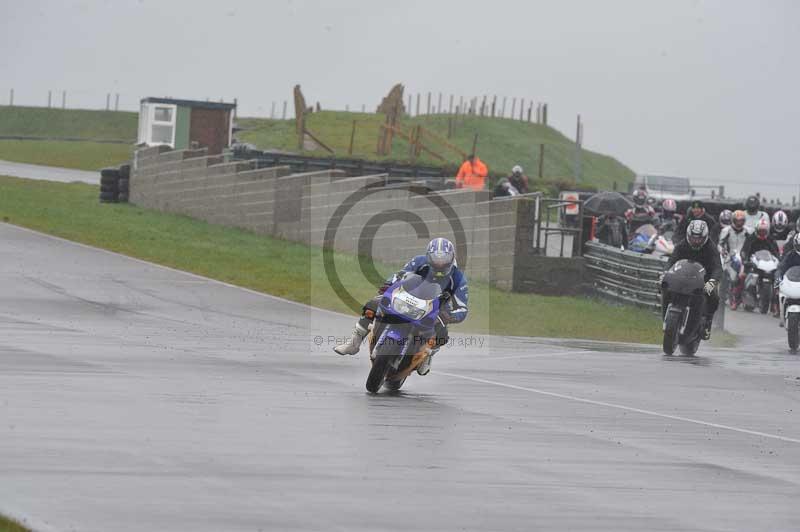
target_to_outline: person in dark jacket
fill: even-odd
[[[777,258],[781,255],[776,242],[771,233],[768,219],[763,219],[758,222],[755,232],[747,236],[747,237],[740,253],[742,262],[745,264],[749,262],[753,254],[762,250],[767,250]]]
[[[701,220],[706,222],[711,240],[716,243],[719,238],[719,227],[715,220],[706,212],[704,204],[701,200],[694,200],[687,212],[687,214],[678,226],[673,236],[673,242],[677,245],[686,239],[686,232],[689,224],[695,220]]]
[[[800,266],[800,233],[795,233],[795,234],[792,240],[793,246],[794,244],[792,251],[785,253],[778,266],[776,269],[775,276],[776,283],[779,283],[783,276],[789,268],[796,266]]]
[[[791,232],[790,232],[784,245],[782,257],[786,257],[788,254],[797,249],[795,242],[797,234],[800,234],[800,215],[795,223],[795,229]]]
[[[716,241],[709,238],[709,231],[707,223],[703,220],[694,220],[687,226],[685,239],[677,244],[669,259],[667,269],[671,268],[680,260],[687,259],[701,264],[705,269],[705,282],[704,291],[706,298],[706,304],[702,338],[706,340],[710,339],[713,317],[719,305],[718,284],[723,274],[721,260]],[[666,311],[669,295],[665,292],[662,296],[662,316]]]
[[[600,242],[604,244],[623,249],[627,248],[628,242],[628,234],[625,220],[621,217],[613,213],[608,213],[601,221],[601,225],[597,233],[597,237]]]

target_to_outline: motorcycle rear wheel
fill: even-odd
[[[788,316],[786,325],[788,338],[789,347],[792,352],[797,352],[800,342],[800,315],[793,313]]]
[[[685,356],[694,356],[698,349],[700,342],[700,337],[697,337],[696,339],[690,342],[681,344],[679,345],[681,353]]]
[[[387,390],[394,391],[399,391],[407,378],[404,378],[400,380],[388,380],[384,382],[384,386],[385,386]]]
[[[676,312],[668,312],[665,318],[665,322],[662,346],[663,352],[667,355],[672,355],[677,347],[679,332],[681,314]]]

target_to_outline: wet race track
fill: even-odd
[[[0,511],[42,530],[168,530],[172,531],[307,530],[798,530],[800,514],[800,357],[787,354],[784,333],[771,318],[728,313],[729,324],[749,335],[737,350],[702,347],[697,359],[664,359],[657,347],[569,341],[484,337],[441,351],[428,377],[411,376],[402,394],[369,396],[363,388],[369,364],[365,354],[344,358],[333,354],[325,338],[350,332],[354,318],[322,311],[0,224]]]

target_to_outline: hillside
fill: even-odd
[[[136,141],[138,118],[138,114],[133,112],[124,112],[41,108],[0,106],[0,136],[20,136],[43,137],[55,139],[117,140],[128,141],[132,144]]]
[[[572,181],[575,152],[574,143],[552,127],[506,119],[479,117],[454,118],[454,133],[449,141],[467,153],[471,150],[474,134],[478,134],[477,153],[487,164],[493,175],[506,175],[514,164],[521,164],[529,176],[535,177],[538,172],[540,143],[545,145],[543,176],[548,181]],[[24,136],[54,139],[117,140],[135,142],[138,116],[135,112],[76,110],[0,106],[0,136]],[[384,157],[375,156],[379,128],[384,119],[382,114],[324,111],[309,115],[306,126],[340,156],[347,157],[353,121],[357,123],[352,156],[367,159],[386,159],[409,160],[409,144],[399,136],[395,137],[392,154]],[[59,165],[87,169],[96,169],[98,164],[107,165],[121,162],[129,157],[130,146],[103,144],[0,140],[0,158],[22,162]],[[297,150],[294,120],[275,120],[256,118],[239,118],[236,123],[244,129],[236,135],[242,141],[251,143],[262,149]],[[621,188],[634,179],[633,171],[612,157],[583,149],[582,163],[583,177],[579,184],[610,189],[616,181]],[[446,138],[449,125],[447,115],[432,115],[404,119],[400,127],[407,132],[417,125]],[[460,155],[432,138],[424,142],[446,159],[445,163],[424,152],[418,159],[420,163],[434,165],[446,164],[454,170],[461,161]],[[327,152],[318,150],[310,153],[327,157]]]
[[[506,119],[479,117],[468,117],[456,120],[455,131],[450,142],[465,151],[470,152],[475,133],[479,135],[477,153],[487,164],[493,174],[506,175],[515,164],[521,164],[528,175],[534,177],[538,172],[540,143],[545,145],[543,176],[549,180],[571,180],[573,175],[575,150],[574,143],[558,131],[547,126]],[[340,156],[347,156],[353,121],[357,123],[352,156],[370,159],[390,158],[400,160],[409,160],[409,144],[400,137],[395,137],[392,155],[380,158],[375,155],[379,128],[384,115],[331,111],[324,111],[308,115],[307,127]],[[254,144],[259,147],[295,151],[297,140],[293,121],[246,118],[240,118],[237,123],[245,129],[237,135],[240,140]],[[624,188],[623,184],[633,181],[634,172],[612,157],[583,149],[582,159],[583,177],[580,183],[610,189],[615,181]],[[408,132],[418,124],[446,138],[448,128],[448,115],[431,115],[404,119],[400,126]],[[448,163],[456,167],[461,161],[459,154],[430,139],[431,148],[446,158]],[[424,152],[418,161],[427,164],[443,164]],[[319,156],[326,156],[326,152],[317,149]]]

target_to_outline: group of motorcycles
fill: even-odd
[[[775,274],[779,264],[779,259],[767,250],[759,250],[751,256],[749,265],[743,264],[738,252],[724,258],[724,265],[727,277],[727,303],[732,310],[742,307],[746,312],[753,312],[757,309],[762,315],[771,312],[773,316],[780,319],[780,325],[786,328],[789,348],[793,353],[798,351],[800,340],[800,267],[789,268],[780,283],[776,284]]]
[[[744,264],[738,252],[721,257],[727,278],[722,286],[724,301],[732,311],[742,307],[747,313],[757,310],[762,314],[772,313],[774,317],[779,318],[781,326],[786,328],[789,350],[795,354],[800,347],[800,266],[788,269],[779,285],[775,281],[775,276],[780,260],[769,251],[761,249],[751,256],[748,264]],[[686,261],[678,261],[664,276],[661,283],[661,291],[670,293],[671,301],[664,316],[663,351],[671,356],[678,347],[683,355],[693,355],[697,350],[700,340],[702,319],[705,302],[703,295],[704,273],[700,265]]]

